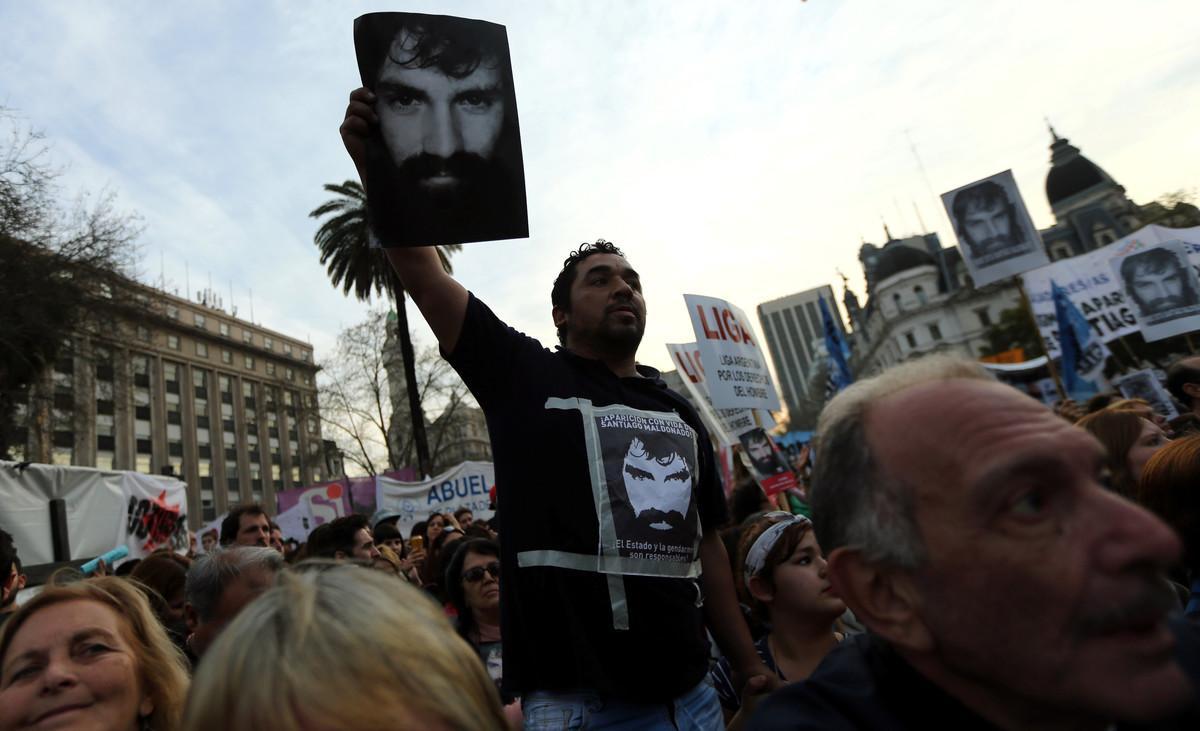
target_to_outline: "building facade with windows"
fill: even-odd
[[[824,368],[827,353],[824,342],[824,330],[818,301],[824,298],[836,326],[845,337],[846,331],[832,287],[824,285],[757,305],[757,312],[760,326],[766,341],[766,348],[774,364],[781,398],[785,404],[793,422],[804,419],[811,406],[813,377]]]
[[[194,528],[241,502],[259,502],[273,514],[276,491],[327,480],[318,412],[312,345],[228,314],[221,309],[131,282],[127,286],[140,305],[135,316],[124,314],[110,320],[111,326],[78,331],[64,344],[57,362],[33,389],[28,404],[18,412],[24,423],[25,450],[13,456],[32,461],[174,475],[188,484],[189,519]]]

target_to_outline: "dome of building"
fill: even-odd
[[[1106,184],[1119,188],[1115,181],[1098,166],[1080,153],[1079,149],[1069,143],[1068,139],[1058,137],[1051,126],[1053,141],[1050,147],[1051,153],[1051,169],[1047,175],[1045,187],[1048,201],[1052,207],[1058,203],[1097,185]]]
[[[885,247],[879,255],[874,268],[874,278],[876,282],[881,282],[898,273],[921,266],[936,266],[936,262],[930,254],[908,245],[902,244],[897,242]]]

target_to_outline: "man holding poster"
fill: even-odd
[[[445,271],[434,248],[387,248],[391,263],[447,355],[486,413],[492,440],[502,546],[501,623],[505,660],[504,692],[522,697],[527,725],[551,727],[578,717],[584,726],[626,723],[644,727],[722,729],[720,703],[705,680],[709,663],[705,624],[743,680],[761,675],[769,687],[774,676],[757,657],[737,604],[728,558],[716,529],[727,517],[708,433],[688,401],[666,388],[657,372],[635,361],[647,318],[640,277],[617,247],[602,240],[570,253],[551,290],[552,315],[562,347],[555,352],[508,326]],[[361,175],[365,169],[366,139],[377,122],[367,89],[355,90],[341,130],[344,142]]]

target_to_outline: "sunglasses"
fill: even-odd
[[[475,583],[482,580],[486,571],[492,578],[498,580],[500,577],[500,566],[499,562],[492,562],[484,566],[477,566],[466,571],[462,575],[463,580],[469,583]]]

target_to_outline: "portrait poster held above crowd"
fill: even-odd
[[[665,387],[657,370],[636,363],[647,316],[641,278],[619,247],[603,240],[581,246],[568,257],[550,292],[550,314],[561,346],[555,351],[511,328],[445,271],[432,245],[445,242],[437,223],[396,233],[383,224],[374,230],[404,287],[486,415],[491,433],[501,540],[501,629],[505,644],[503,691],[522,698],[527,728],[553,727],[574,714],[591,714],[594,724],[624,718],[652,725],[690,717],[697,728],[718,728],[721,708],[706,678],[709,654],[705,626],[729,659],[738,688],[753,676],[765,691],[778,684],[755,651],[737,603],[728,557],[715,529],[726,521],[727,509],[707,428],[690,403]],[[458,130],[477,129],[467,116],[510,95],[494,45],[474,51],[466,22],[407,15],[389,18],[390,53],[366,54],[365,19],[357,25],[356,42],[364,81],[379,75],[380,86],[353,91],[341,132],[375,208],[398,205],[394,186],[375,187],[378,139],[417,139],[427,146],[412,169],[432,205],[468,189],[463,181],[478,167],[443,164]],[[501,226],[450,240],[465,241],[525,235]],[[472,73],[489,77],[476,86]]]

